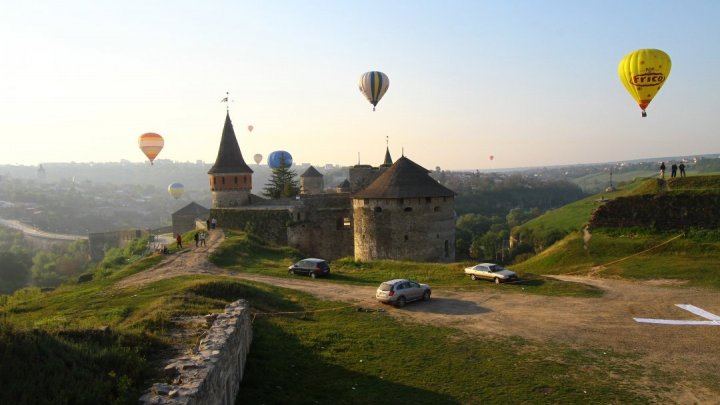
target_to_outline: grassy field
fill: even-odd
[[[473,281],[463,273],[463,268],[476,263],[426,263],[384,260],[368,262],[357,262],[349,258],[344,258],[331,263],[331,276],[317,281],[324,282],[376,286],[384,281],[395,278],[407,278],[431,285],[433,289],[444,288],[501,290],[509,293],[518,292],[560,296],[596,297],[602,295],[601,291],[588,285],[561,281],[526,272],[521,274],[522,282],[498,286],[492,283],[483,281]],[[227,232],[225,243],[211,257],[211,261],[220,266],[236,271],[257,273],[287,278],[303,277],[287,273],[287,267],[302,257],[294,249],[271,246],[250,235],[240,232]]]
[[[442,403],[646,403],[658,401],[636,391],[636,380],[669,381],[675,378],[636,365],[632,355],[617,353],[600,348],[573,348],[559,344],[537,344],[518,338],[497,338],[485,336],[470,336],[456,330],[401,322],[381,312],[366,312],[343,308],[335,311],[311,312],[318,310],[344,307],[345,303],[322,301],[294,291],[284,291],[268,286],[258,288],[284,298],[265,311],[310,311],[304,314],[277,316],[258,316],[254,323],[255,336],[237,403],[381,403],[385,402],[435,404]]]

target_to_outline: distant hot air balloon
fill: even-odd
[[[254,160],[258,165],[261,162],[263,157],[262,154],[257,153],[257,154],[254,155]]]
[[[494,155],[490,155],[489,158],[491,161],[494,160]]]
[[[359,89],[373,106],[373,112],[377,104],[389,88],[389,78],[384,73],[376,71],[371,71],[363,74],[361,77],[358,84]]]
[[[271,153],[267,159],[268,165],[270,168],[275,169],[282,167],[289,167],[292,165],[293,161],[291,154],[285,151],[279,150],[280,151],[275,151]]]
[[[176,199],[178,199],[183,195],[184,191],[184,185],[178,182],[174,182],[168,186],[168,190],[169,194],[173,196]]]
[[[143,133],[138,139],[138,143],[140,148],[150,161],[152,166],[154,160],[159,153],[162,149],[164,145],[164,141],[162,137],[158,134],[149,132],[151,133]]]
[[[249,132],[252,132],[254,128],[254,126],[252,125],[250,125],[247,127]]]
[[[657,49],[640,49],[626,55],[620,62],[618,66],[618,71],[620,79],[627,90],[636,101],[642,110],[642,116],[646,117],[646,109],[665,82],[671,70],[671,61],[669,55],[662,51]]]

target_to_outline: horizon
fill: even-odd
[[[381,162],[386,142],[395,158],[401,151],[423,167],[455,171],[489,171],[630,161],[650,156],[696,156],[699,149],[720,150],[714,110],[720,79],[709,69],[720,61],[720,44],[705,39],[720,36],[715,16],[720,15],[720,2],[704,1],[681,4],[662,2],[638,15],[616,12],[626,7],[624,2],[533,4],[519,1],[483,3],[460,1],[439,5],[429,2],[365,3],[364,7],[325,1],[305,5],[287,1],[243,5],[221,1],[204,4],[162,2],[103,4],[77,0],[58,4],[51,2],[13,3],[0,17],[0,43],[6,60],[0,67],[0,131],[3,135],[0,164],[33,166],[46,162],[148,161],[136,145],[139,134],[156,131],[166,139],[158,160],[214,162],[227,108],[221,101],[229,91],[229,111],[244,158],[286,149],[296,161],[322,166],[331,160],[342,166],[353,166],[360,155],[363,163]],[[673,70],[643,119],[637,106],[618,79],[617,64],[628,53],[639,48],[659,48],[670,54]],[[361,73],[375,69],[387,73],[391,85],[375,111],[356,87]],[[375,18],[372,31],[363,22],[370,14]]]

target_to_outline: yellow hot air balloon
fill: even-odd
[[[657,49],[639,49],[626,55],[620,62],[618,66],[618,73],[621,81],[627,90],[636,101],[642,110],[642,116],[646,117],[646,109],[657,93],[664,84],[668,77],[671,69],[671,61],[669,55],[662,51]]]
[[[184,192],[184,185],[178,182],[176,182],[171,184],[168,187],[168,191],[170,195],[176,199],[178,199],[182,196]]]
[[[146,133],[141,135],[138,139],[138,143],[140,148],[150,161],[152,166],[154,160],[159,153],[162,149],[164,145],[164,141],[162,137],[158,134],[154,133]]]
[[[373,106],[373,112],[377,104],[389,88],[389,80],[388,76],[381,72],[377,71],[371,71],[363,74],[361,77],[358,84],[359,89]]]

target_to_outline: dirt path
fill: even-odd
[[[501,285],[495,293],[485,290],[472,292],[435,288],[431,302],[412,303],[401,310],[380,304],[374,298],[375,287],[344,285],[301,277],[288,279],[249,273],[234,273],[218,268],[207,261],[207,256],[224,238],[221,230],[214,230],[210,235],[207,248],[189,248],[153,268],[124,279],[117,287],[124,287],[144,284],[160,279],[185,274],[206,274],[225,275],[308,292],[320,298],[353,303],[365,307],[386,309],[390,315],[417,322],[456,328],[478,335],[516,336],[535,341],[550,341],[580,347],[591,347],[643,354],[639,362],[688,377],[682,386],[673,387],[672,399],[680,403],[720,403],[720,392],[711,392],[699,379],[716,377],[720,364],[720,326],[655,325],[636,323],[632,317],[698,320],[702,318],[674,306],[678,304],[691,304],[720,315],[720,295],[715,291],[695,288],[662,286],[657,283],[569,276],[557,277],[563,280],[591,284],[604,290],[606,294],[600,298],[552,297],[520,293],[504,293]]]

